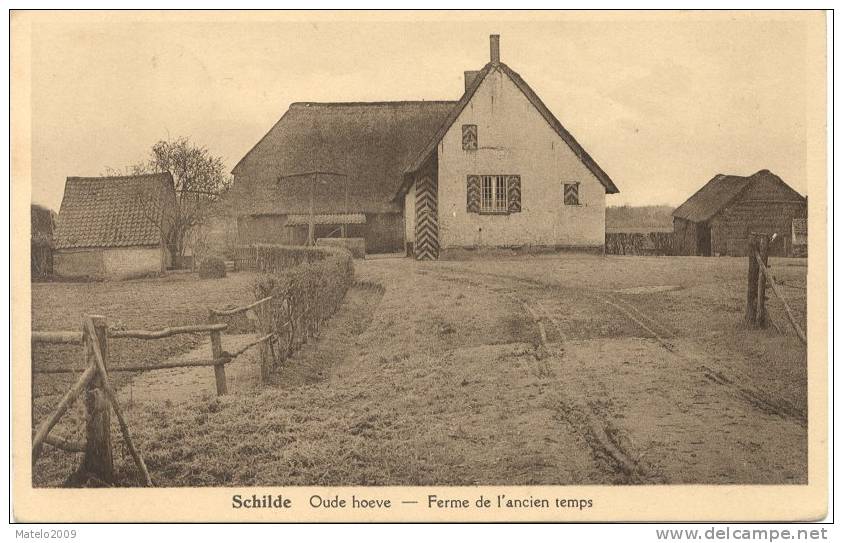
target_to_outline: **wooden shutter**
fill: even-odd
[[[564,184],[564,205],[579,205],[579,201],[578,192],[579,183],[574,183],[570,184]]]
[[[480,177],[475,175],[467,175],[467,213],[480,213]]]
[[[520,176],[516,175],[512,175],[507,177],[507,196],[508,204],[507,209],[509,213],[514,213],[521,212],[522,207],[521,204],[521,184]]]
[[[478,144],[477,125],[470,125],[462,125],[462,148],[465,150],[475,150],[478,148]]]

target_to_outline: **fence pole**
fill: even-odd
[[[110,405],[104,389],[103,376],[97,373],[87,386],[85,394],[86,438],[84,455],[78,474],[85,480],[93,477],[107,484],[113,483],[114,479],[113,458],[110,433],[111,423]],[[92,338],[83,325],[83,334],[85,349],[86,365],[96,367],[96,361],[92,342],[97,342],[103,355],[104,368],[108,367],[108,352],[107,325],[105,317],[96,315],[89,316],[93,322],[96,336]]]
[[[758,326],[762,328],[766,328],[768,324],[768,319],[766,307],[766,275],[761,270],[760,265],[757,280],[757,289],[756,300],[757,304],[756,311],[756,321]],[[759,257],[766,270],[768,263],[769,237],[765,234],[759,237],[758,242]]]
[[[217,394],[218,396],[227,394],[227,385],[226,381],[225,368],[223,363],[217,363],[214,367]],[[213,361],[220,360],[222,357],[221,336],[219,331],[213,329],[210,333],[212,356]],[[217,317],[213,310],[209,310],[209,324],[217,324]]]
[[[756,254],[758,250],[758,239],[755,233],[751,233],[748,239],[748,269],[747,288],[746,323],[751,326],[755,325],[757,321],[757,304],[758,282],[759,267],[756,258]]]
[[[260,364],[261,382],[265,384],[269,383],[270,377],[270,368],[271,360],[270,345],[269,341],[262,341],[259,346],[260,352]],[[271,332],[270,321],[269,302],[265,302],[259,306],[258,317],[259,333],[263,336]]]
[[[781,301],[784,307],[788,319],[800,340],[803,344],[807,345],[807,339],[804,332],[797,322],[795,317],[792,312],[792,311],[783,294],[777,285],[774,277],[766,266],[760,270],[766,275],[769,274],[767,278],[771,288],[776,295]]]

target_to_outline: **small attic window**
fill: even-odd
[[[477,125],[471,124],[462,125],[462,146],[463,150],[477,150],[478,144]]]
[[[563,196],[565,205],[571,205],[575,206],[580,205],[579,196],[579,183],[565,183]]]

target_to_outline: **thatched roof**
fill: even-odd
[[[611,179],[563,126],[521,76],[502,63],[488,63],[481,71],[467,73],[465,78],[473,80],[459,101],[345,103],[294,103],[276,124],[241,160],[232,171],[235,177],[232,200],[238,214],[279,214],[372,212],[376,213],[401,211],[398,199],[410,181],[411,175],[427,163],[439,143],[489,73],[498,69],[508,76],[560,137],[603,185],[607,194],[620,192]]]
[[[160,173],[131,176],[105,177],[67,177],[55,235],[55,245],[57,249],[76,248],[145,246],[160,244],[162,235],[158,225],[166,207],[175,205],[175,195],[172,176],[168,173]]]
[[[311,190],[314,194],[314,212],[322,214],[356,212],[382,213],[399,211],[399,207],[392,199],[403,178],[403,171],[411,159],[436,131],[454,105],[454,101],[420,101],[414,102],[334,103],[294,103],[276,124],[233,169],[235,180],[232,197],[234,204],[240,214],[309,213]]]
[[[499,70],[508,76],[560,137],[603,185],[608,194],[619,193],[618,189],[610,178],[567,130],[520,75],[503,63],[494,63],[490,62],[479,71],[461,98],[451,110],[447,117],[431,139],[426,144],[415,156],[413,160],[404,170],[404,174],[410,174],[420,169],[435,150],[437,146],[468,103],[487,76],[495,70]],[[406,183],[401,189],[405,189]]]
[[[767,170],[762,170],[750,176],[742,176],[718,174],[707,183],[674,211],[672,216],[688,221],[698,223],[708,221],[723,209],[738,198],[755,183],[762,182],[772,182],[783,186],[794,201],[801,201],[805,199],[785,183],[779,177]]]

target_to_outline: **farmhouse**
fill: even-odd
[[[169,222],[167,216],[175,206],[175,194],[172,176],[168,173],[118,177],[69,177],[66,181],[65,190],[58,217],[55,235],[54,272],[59,276],[121,279],[165,271],[170,262],[170,252],[166,246],[164,233]]]
[[[748,235],[753,232],[776,233],[778,238],[770,247],[770,255],[788,256],[793,254],[793,222],[807,216],[807,199],[799,194],[776,175],[767,170],[762,170],[750,176],[717,175],[673,212],[676,255],[716,256],[721,255],[746,256]]]
[[[294,103],[273,128],[252,148],[233,170],[239,241],[246,244],[258,242],[301,244],[318,237],[357,237],[365,239],[367,253],[405,250],[420,259],[434,259],[450,248],[537,246],[603,249],[605,225],[605,195],[619,192],[613,182],[549,110],[521,76],[500,61],[498,35],[490,39],[490,62],[478,71],[464,72],[464,93],[458,101],[347,103]]]

